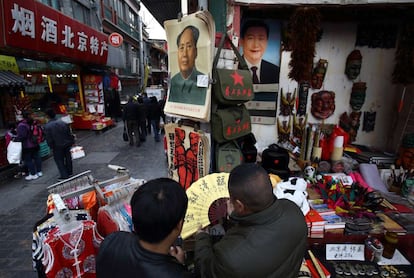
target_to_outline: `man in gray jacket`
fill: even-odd
[[[196,268],[200,271],[201,277],[284,277],[297,277],[307,247],[307,226],[302,212],[296,204],[286,199],[277,199],[273,193],[273,189],[267,172],[260,166],[251,163],[247,163],[238,166],[231,171],[228,182],[230,201],[234,209],[230,218],[235,221],[235,225],[229,229],[220,241],[213,245],[210,235],[202,231],[196,235],[195,252]]]
[[[49,122],[45,126],[45,135],[47,142],[49,146],[53,151],[53,156],[56,164],[59,171],[60,175],[59,179],[66,179],[70,177],[73,173],[72,160],[70,150],[75,141],[72,133],[68,124],[59,119],[56,119],[56,115],[53,109],[49,109],[45,112],[49,118]]]

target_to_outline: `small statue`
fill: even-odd
[[[322,87],[323,83],[326,73],[328,65],[328,61],[324,59],[319,59],[319,60],[316,66],[313,71],[312,76],[311,85],[313,89],[319,89]]]
[[[305,130],[307,122],[307,113],[305,117],[297,117],[295,114],[293,117],[293,137],[299,140],[299,143],[302,139],[304,130]]]
[[[285,120],[280,123],[279,118],[277,119],[278,131],[278,143],[288,142],[290,138],[291,128],[291,119],[289,116],[289,122]]]
[[[279,114],[284,116],[288,116],[293,115],[293,110],[295,105],[296,99],[296,87],[293,94],[293,97],[291,92],[287,92],[286,97],[285,97],[283,93],[283,89],[282,87],[281,92],[280,112]]]

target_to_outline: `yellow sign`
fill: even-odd
[[[0,55],[0,70],[9,70],[17,74],[19,74],[19,70],[15,57],[12,56]]]

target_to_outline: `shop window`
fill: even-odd
[[[41,0],[42,3],[51,7],[55,9],[60,11],[60,7],[61,8],[59,0]]]
[[[79,3],[75,1],[72,2],[73,12],[73,17],[86,25],[91,25],[90,16],[90,10],[86,7]]]

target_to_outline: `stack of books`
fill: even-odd
[[[345,227],[345,219],[342,217],[336,214],[335,210],[329,208],[327,204],[314,201],[316,202],[310,202],[311,208],[318,212],[320,216],[324,219],[325,223],[324,227],[325,231],[340,230],[344,231],[343,230]]]
[[[308,228],[308,237],[313,238],[323,238],[324,236],[324,231],[325,221],[319,213],[315,210],[311,208],[309,212],[306,214],[305,218]]]

